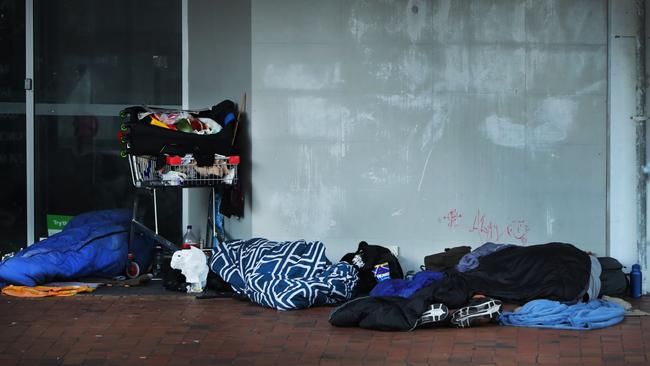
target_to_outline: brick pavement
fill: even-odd
[[[23,299],[0,296],[0,365],[335,365],[534,365],[557,364],[592,365],[650,365],[650,317],[628,317],[620,324],[606,329],[591,331],[574,331],[508,327],[488,325],[465,329],[422,329],[411,332],[382,332],[351,328],[334,328],[327,322],[331,308],[323,307],[297,311],[280,312],[232,299],[199,300],[183,294],[171,293],[167,295],[130,295],[124,296],[82,295],[66,298]],[[650,312],[650,297],[634,302],[637,307]]]

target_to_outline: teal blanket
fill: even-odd
[[[607,327],[623,321],[625,310],[617,304],[598,299],[585,303],[579,303],[572,305],[567,305],[554,301],[541,299],[528,302],[516,312],[503,312],[499,319],[501,324],[515,326],[549,328],[577,330],[597,329]]]

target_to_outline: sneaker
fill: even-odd
[[[473,324],[482,319],[488,319],[491,321],[497,321],[501,313],[502,303],[498,300],[487,298],[470,301],[470,305],[460,308],[453,313],[450,323],[455,327],[464,328],[469,327]]]
[[[445,305],[440,303],[431,304],[428,310],[425,311],[417,321],[413,329],[426,325],[432,325],[436,323],[440,323],[447,319],[449,314],[448,309]]]

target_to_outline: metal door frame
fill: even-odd
[[[25,35],[26,39],[25,50],[25,61],[26,65],[25,78],[25,113],[26,127],[25,131],[26,157],[26,219],[26,245],[31,245],[37,241],[35,222],[36,207],[35,164],[35,106],[34,95],[35,83],[39,81],[34,79],[34,0],[25,0],[26,17],[25,22]],[[182,11],[181,15],[182,25],[182,102],[183,108],[187,108],[188,102],[188,23],[187,16],[188,0],[182,0]],[[187,197],[183,194],[183,209],[181,229],[186,225],[189,210]]]
[[[26,43],[25,47],[26,57],[25,91],[26,95],[25,103],[26,121],[26,133],[25,137],[26,149],[26,190],[27,194],[26,209],[27,233],[26,237],[28,246],[35,242],[35,183],[34,122],[34,31],[33,22],[34,16],[33,12],[34,8],[33,4],[33,0],[26,0],[25,26]]]

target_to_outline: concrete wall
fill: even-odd
[[[248,92],[252,146],[252,185],[249,189],[245,219],[227,221],[227,229],[233,237],[261,236],[276,240],[323,240],[333,261],[354,248],[360,240],[399,247],[405,268],[417,268],[423,256],[453,245],[477,245],[487,240],[528,244],[553,240],[568,241],[601,254],[609,253],[628,266],[638,261],[636,242],[634,126],[629,117],[634,114],[635,59],[635,0],[609,1],[343,1],[223,1],[189,0],[189,106],[201,107]],[[191,197],[193,217],[200,221],[205,213],[207,192]]]
[[[228,98],[239,104],[242,96],[246,92],[250,100],[251,80],[251,12],[250,1],[206,0],[188,0],[188,88],[188,108],[206,108]],[[205,235],[206,229],[205,220],[209,205],[209,189],[184,189],[185,201],[190,208],[187,223],[194,225],[201,236]],[[246,238],[251,236],[250,196],[248,198],[244,217],[240,219],[233,218],[226,221],[226,230],[231,237]],[[248,123],[247,115],[244,116],[238,133],[244,142],[249,140]],[[244,160],[239,173],[246,183],[250,182],[250,165]],[[246,188],[250,195],[251,188]],[[245,155],[250,155],[248,150]]]
[[[648,274],[650,269],[650,258],[648,258],[648,253],[650,250],[650,243],[647,239],[650,233],[650,228],[646,224],[645,246],[645,250],[638,248],[638,243],[634,250],[637,256],[636,264],[637,263],[641,264],[641,270],[645,275],[642,276],[642,293],[646,294],[650,294],[650,282]],[[645,25],[646,41],[646,45],[650,43],[648,39],[650,36],[650,16],[647,15],[650,10],[647,1],[643,1],[645,8],[646,20]],[[648,70],[650,70],[650,52],[646,46],[645,58],[646,78],[645,84],[647,89],[650,84],[650,74],[648,74]],[[646,133],[646,154],[645,163],[647,168],[650,159],[650,152],[647,147],[650,146],[650,135]],[[646,90],[645,111],[645,115],[649,116],[650,96]],[[650,205],[648,205],[648,196],[646,193],[646,221],[648,216]],[[646,192],[650,192],[650,185],[646,174]],[[646,122],[646,130],[647,132],[647,120]]]
[[[459,1],[295,0],[273,1],[253,0],[251,7],[252,31],[252,112],[253,206],[252,235],[278,240],[323,240],[333,261],[354,250],[361,239],[375,244],[400,246],[400,258],[406,270],[418,268],[424,256],[461,243],[476,246],[486,241],[526,244],[563,240],[604,255],[606,246],[607,2],[586,0],[524,1]]]
[[[639,263],[644,273],[648,274],[648,258],[642,254],[637,245],[638,231],[636,205],[638,197],[636,192],[637,178],[636,135],[636,122],[630,118],[636,115],[636,96],[635,91],[637,82],[636,69],[636,38],[637,16],[636,1],[632,0],[609,1],[609,114],[610,118],[609,129],[609,159],[608,170],[609,184],[608,221],[609,225],[608,238],[611,256],[617,259],[630,270],[632,264]],[[648,294],[648,276],[644,275],[642,289]],[[650,52],[646,51],[646,70],[650,57]],[[650,20],[646,17],[646,32],[650,24]],[[646,116],[648,101],[646,100]],[[646,162],[649,161],[646,153]],[[646,239],[648,236],[646,227]]]
[[[635,115],[636,59],[636,6],[634,0],[610,1],[609,51],[610,57],[610,80],[609,87],[610,121],[609,136],[610,142],[608,171],[610,192],[609,201],[609,231],[610,255],[620,261],[629,268],[638,260],[637,254],[636,179],[635,124],[630,117]]]

